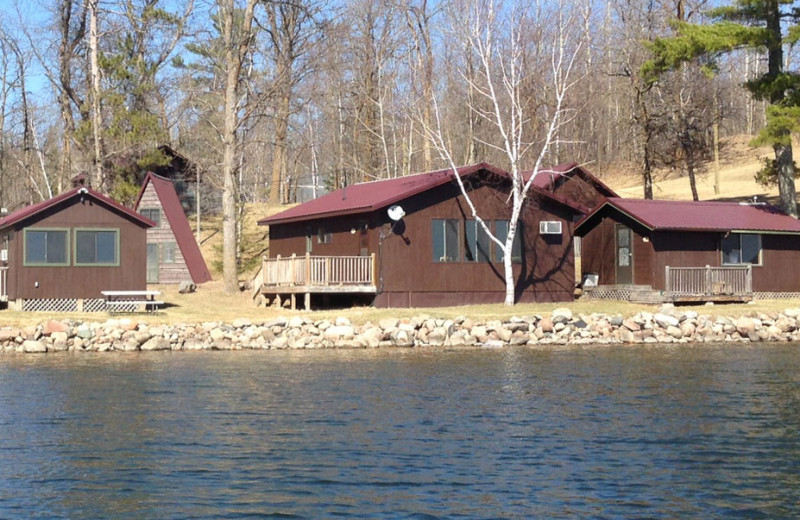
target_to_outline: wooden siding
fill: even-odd
[[[720,249],[721,232],[673,232],[667,231],[651,232],[620,215],[606,217],[582,239],[582,273],[599,273],[599,285],[612,285],[616,283],[615,270],[614,223],[622,223],[630,226],[634,232],[634,285],[650,285],[653,289],[662,290],[666,288],[665,267],[718,267],[722,265],[722,257]],[[753,290],[757,292],[791,292],[800,291],[800,272],[795,268],[800,259],[800,236],[762,234],[762,265],[752,267]],[[643,242],[645,237],[649,237],[649,242]]]
[[[144,227],[104,205],[89,198],[82,202],[79,197],[75,197],[56,207],[51,208],[15,226],[9,235],[9,259],[8,284],[9,300],[23,299],[78,298],[99,298],[101,290],[142,290],[146,288],[145,239],[146,232]],[[24,267],[24,227],[37,228],[70,228],[71,233],[73,228],[104,228],[119,229],[120,252],[120,265],[105,267],[86,266],[50,267]]]
[[[159,243],[159,261],[158,284],[175,284],[185,281],[192,281],[192,277],[175,236],[170,222],[167,215],[162,206],[153,183],[149,183],[145,191],[142,195],[138,207],[139,211],[149,208],[157,208],[161,211],[159,225],[147,230],[147,243]],[[174,243],[174,262],[168,263],[163,262],[162,243]]]
[[[569,176],[559,176],[556,181],[554,186],[552,192],[560,197],[590,209],[594,208],[606,195],[599,192],[597,186],[577,173]],[[543,173],[539,175],[548,175]]]
[[[390,231],[391,225],[384,209],[369,214],[271,226],[269,257],[306,253],[306,227],[312,228],[313,255],[358,255],[362,249],[361,224],[366,223],[368,252],[377,254],[379,285],[375,305],[383,307],[434,306],[503,301],[505,292],[502,262],[464,262],[438,263],[433,261],[431,229],[433,219],[457,219],[461,221],[461,248],[463,253],[463,222],[470,218],[470,212],[456,184],[446,184],[400,202],[407,213],[403,220]],[[574,212],[546,198],[531,199],[523,214],[523,263],[515,265],[518,301],[570,301],[574,291],[573,224]],[[478,213],[486,220],[508,220],[507,189],[489,184],[475,183],[472,198],[478,208]],[[562,222],[562,235],[539,235],[540,220],[558,220]],[[330,244],[318,244],[317,233],[320,225],[333,234]]]

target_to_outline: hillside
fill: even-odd
[[[772,150],[767,147],[755,149],[748,146],[751,136],[735,136],[721,140],[720,165],[721,191],[718,195],[714,194],[714,162],[706,163],[697,177],[698,194],[701,200],[746,200],[756,196],[761,200],[777,204],[778,196],[777,186],[764,187],[754,181],[754,174],[762,167],[764,158],[771,156]],[[655,199],[692,200],[688,177],[676,171],[658,171],[654,176],[653,192]],[[623,197],[641,198],[643,194],[641,179],[638,174],[622,171],[611,170],[600,174],[603,180]]]

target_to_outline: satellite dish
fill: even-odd
[[[392,205],[394,206],[389,207],[387,211],[388,215],[390,219],[396,222],[402,219],[405,215],[405,211],[401,206],[397,205]]]

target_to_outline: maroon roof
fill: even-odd
[[[173,184],[171,180],[157,175],[148,171],[136,201],[134,208],[138,209],[142,197],[149,183],[152,184],[161,203],[162,208],[186,263],[193,281],[197,284],[206,282],[212,279],[194,236]]]
[[[138,222],[147,227],[153,227],[155,223],[108,197],[90,188],[84,186],[80,186],[64,192],[57,196],[39,203],[24,207],[0,219],[0,230],[34,216],[46,210],[75,197],[82,196],[87,196],[107,206],[111,209],[134,221]]]
[[[616,193],[598,178],[577,163],[567,163],[545,169],[541,169],[534,179],[532,185],[548,190],[552,190],[556,179],[562,176],[570,176],[574,174],[578,174],[582,176],[599,187],[601,192],[605,192],[605,196],[616,197]],[[533,173],[533,171],[523,172],[523,178],[527,181]]]
[[[619,211],[651,230],[724,232],[733,231],[756,231],[786,234],[800,234],[800,221],[765,203],[748,203],[705,201],[677,201],[613,198],[608,198],[602,202],[576,226],[576,234],[583,235],[593,228],[608,211]]]
[[[412,196],[453,181],[453,173],[450,168],[435,171],[401,177],[357,184],[343,188],[258,221],[258,225],[266,225],[369,212],[383,208]],[[502,177],[510,177],[507,172],[486,163],[481,163],[456,169],[462,179],[479,171],[486,171]],[[581,212],[574,204],[534,186],[532,190],[571,208],[576,211]]]

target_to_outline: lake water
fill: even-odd
[[[728,346],[574,349],[558,351],[508,350],[296,351],[30,355],[0,355],[0,518],[130,519],[265,518],[800,518],[800,347],[796,345]]]

